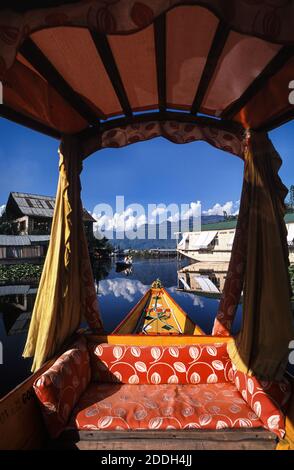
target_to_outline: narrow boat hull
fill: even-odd
[[[163,287],[156,288],[152,287],[145,294],[122,322],[114,329],[113,334],[133,334],[156,335],[203,335],[204,333],[201,328],[194,323]]]

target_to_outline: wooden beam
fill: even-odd
[[[155,46],[156,58],[157,80],[158,97],[159,111],[165,111],[166,107],[166,18],[165,14],[163,14],[156,18],[154,24],[154,34]]]
[[[294,46],[284,46],[273,58],[266,66],[263,70],[257,77],[248,87],[241,96],[241,97],[234,102],[230,105],[223,111],[221,116],[226,119],[233,119],[240,111],[262,88],[266,86],[267,81],[281,69],[294,55]]]
[[[191,114],[187,113],[172,111],[167,111],[163,112],[155,112],[138,115],[134,116],[131,118],[120,118],[114,119],[101,123],[101,131],[102,131],[130,124],[153,121],[162,121],[173,120],[178,122],[191,123],[205,125],[209,126],[213,126],[217,128],[233,132],[239,132],[243,130],[243,126],[236,122],[216,119],[208,117],[200,116],[192,116]]]
[[[97,125],[99,122],[99,117],[96,113],[71,87],[38,47],[31,39],[27,39],[21,47],[19,51],[25,58],[47,81],[68,104],[81,116],[90,124]],[[105,119],[105,115],[99,116]]]
[[[262,132],[268,132],[290,121],[294,119],[294,107],[291,108],[285,112],[273,117],[268,120],[262,125],[253,129]]]
[[[54,138],[59,139],[61,138],[61,134],[56,130],[37,121],[32,118],[14,110],[3,104],[4,105],[0,105],[0,116],[4,118],[26,127],[33,130]]]
[[[126,116],[132,116],[132,111],[119,71],[112,52],[111,48],[107,39],[106,35],[102,34],[92,31],[90,31],[91,36],[105,68],[116,94],[119,101],[122,107],[123,111]]]
[[[206,62],[198,87],[193,103],[191,107],[191,114],[197,114],[200,108],[204,98],[209,86],[210,82],[217,67],[219,59],[221,55],[229,34],[230,30],[227,26],[220,21],[213,40],[212,45],[208,54]]]

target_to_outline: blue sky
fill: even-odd
[[[149,203],[163,203],[167,205],[171,203],[190,203],[194,201],[201,201],[203,210],[208,210],[218,203],[223,206],[226,202],[239,200],[242,182],[243,163],[239,158],[218,150],[203,142],[197,142],[184,145],[176,145],[160,138],[150,141],[136,144],[120,149],[106,149],[95,153],[85,161],[82,177],[84,207],[92,211],[97,203],[108,203],[114,207],[116,195],[124,195],[126,204],[137,203],[145,205]],[[5,204],[10,191],[29,192],[40,194],[55,195],[58,175],[58,142],[54,140],[0,118],[0,205]],[[283,159],[283,165],[280,171],[280,175],[287,186],[294,183],[294,121],[269,134]]]

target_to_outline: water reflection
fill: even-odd
[[[184,291],[193,292],[216,298],[220,298],[222,291],[223,293],[224,286],[229,264],[227,263],[219,263],[197,262],[178,270],[178,288]]]
[[[103,296],[110,295],[115,297],[124,299],[131,303],[134,302],[135,298],[139,294],[144,295],[148,288],[148,287],[141,283],[143,282],[136,280],[126,279],[116,278],[118,279],[113,279],[101,281],[99,285],[98,295]]]
[[[2,314],[2,319],[7,336],[23,333],[28,331],[30,321],[34,304],[37,291],[37,287],[32,287],[28,285],[14,285],[10,286],[0,286],[0,311]]]

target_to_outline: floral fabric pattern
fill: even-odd
[[[73,408],[78,401],[81,395],[86,389],[90,381],[91,375],[87,345],[85,339],[81,339],[71,347],[72,348],[60,356],[53,365],[36,380],[34,384],[34,389],[37,397],[40,403],[42,412],[48,432],[52,438],[56,438],[64,428],[68,421]]]
[[[87,430],[119,430],[138,429],[142,430],[195,429],[217,429],[251,427],[261,427],[262,423],[260,419],[244,401],[234,385],[230,383],[221,383],[219,384],[183,385],[169,384],[158,385],[98,384],[92,384],[83,395],[73,413],[68,428],[75,428]]]
[[[101,140],[101,148],[118,147],[122,147],[134,143],[147,140],[161,136],[172,142],[179,144],[183,144],[195,141],[202,140],[217,148],[243,158],[244,147],[243,140],[243,133],[236,127],[235,133],[220,128],[211,124],[207,125],[183,122],[179,122],[170,120],[164,121],[153,121],[137,123],[123,126],[103,132]],[[91,153],[95,149],[91,149]],[[95,138],[95,143],[98,141]]]
[[[90,346],[90,351],[92,374],[92,380],[106,383],[151,384],[195,384],[227,382],[232,379],[231,363],[226,348],[226,343],[215,343],[204,345],[178,346],[163,347],[159,346],[118,346],[103,344]]]
[[[67,351],[44,373],[35,381],[34,388],[42,410],[47,428],[51,437],[56,439],[64,429],[96,430],[159,429],[217,429],[251,427],[255,428],[263,427],[283,438],[285,432],[285,420],[283,412],[291,395],[290,383],[285,379],[280,382],[270,382],[260,381],[236,370],[228,356],[226,343],[219,343],[164,347],[160,346],[128,346],[88,343],[82,338]]]
[[[240,392],[243,398],[250,407],[262,421],[264,427],[269,430],[276,433],[281,438],[283,438],[285,433],[285,417],[282,411],[286,406],[291,395],[291,386],[289,382],[285,377],[281,382],[265,381],[260,381],[255,377],[251,377],[244,373],[239,371],[233,366],[234,374],[234,382],[238,391]]]

